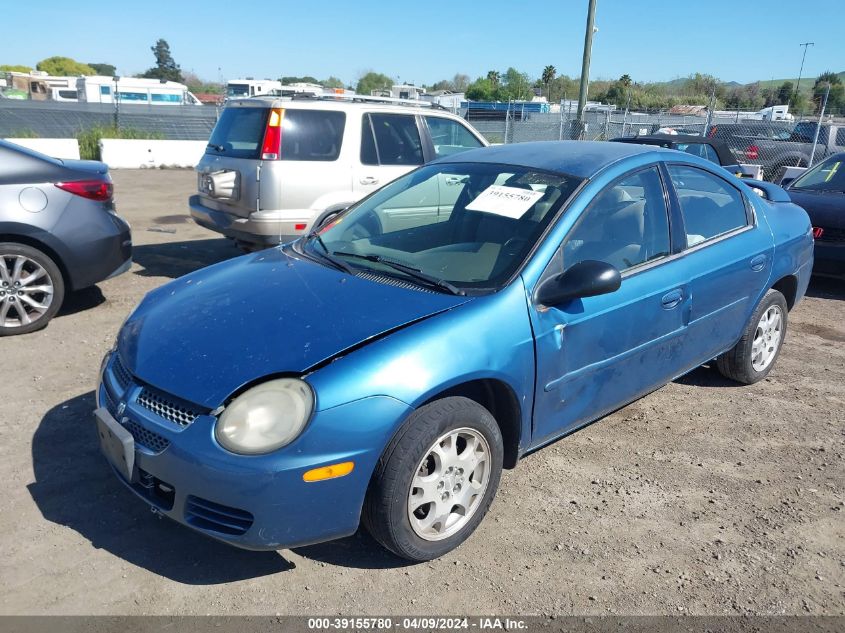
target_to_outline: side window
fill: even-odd
[[[583,260],[595,260],[607,262],[622,271],[668,255],[670,250],[668,215],[660,176],[656,166],[627,176],[608,187],[596,197],[564,241],[563,249],[564,269]]]
[[[341,148],[346,117],[344,112],[297,109],[287,109],[282,120],[281,160],[308,161],[337,161]]]
[[[424,161],[421,140],[414,115],[371,113],[369,116],[375,139],[379,164],[384,165],[421,165]]]
[[[701,156],[717,165],[721,164],[718,156],[715,150],[709,145],[705,144],[701,144],[702,152]]]
[[[687,245],[691,246],[747,225],[748,221],[745,204],[740,192],[718,177],[698,168],[676,165],[669,165],[668,170],[679,199],[687,237]]]
[[[845,127],[840,127],[837,131],[835,142],[836,146],[845,146]]]
[[[482,143],[461,123],[444,117],[426,116],[425,118],[434,147],[436,157],[449,156],[470,149],[482,147]]]

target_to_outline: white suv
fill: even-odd
[[[488,145],[487,141],[463,119],[448,112],[424,106],[424,102],[378,101],[368,98],[341,100],[334,97],[303,99],[260,97],[229,101],[214,129],[205,153],[198,165],[198,194],[189,198],[191,215],[198,224],[233,239],[246,248],[273,245],[299,237],[327,218],[410,170],[436,158]]]

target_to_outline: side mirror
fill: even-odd
[[[789,187],[789,185],[796,179],[793,177],[785,177],[783,178],[782,178],[779,184],[781,187],[785,189]]]
[[[606,294],[616,291],[621,286],[621,276],[620,271],[610,264],[602,261],[586,260],[573,265],[565,271],[545,281],[537,290],[535,296],[536,301],[543,305],[558,305],[576,298],[582,298]]]

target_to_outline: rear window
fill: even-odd
[[[281,160],[312,161],[332,161],[337,159],[341,148],[345,123],[345,114],[341,112],[313,110],[298,110],[286,109],[282,122]],[[258,159],[260,155],[269,109],[254,107],[232,107],[224,110],[212,133],[206,153],[235,158]]]

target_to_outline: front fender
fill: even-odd
[[[527,445],[530,438],[535,372],[534,343],[528,315],[525,290],[520,277],[510,286],[495,294],[480,297],[374,341],[313,371],[307,378],[317,394],[318,411],[373,395],[388,396],[415,408],[452,387],[471,380],[494,379],[507,384],[517,396],[521,412],[520,444]]]

